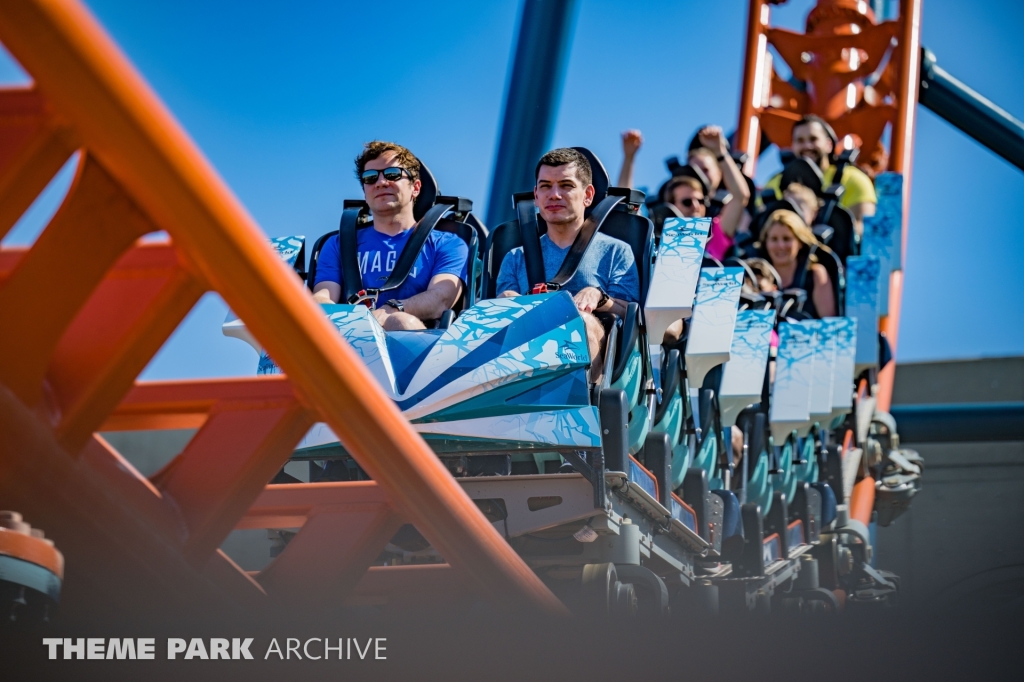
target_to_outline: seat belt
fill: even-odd
[[[361,294],[363,288],[361,274],[358,261],[358,253],[357,234],[359,218],[368,208],[367,204],[360,200],[345,200],[339,228],[339,262],[343,289],[339,301],[345,303],[354,304],[360,300]]]
[[[440,203],[445,197],[438,197],[438,203],[431,207],[415,227],[413,233],[406,244],[385,284],[376,291],[377,293],[395,290],[401,286],[409,275],[425,243],[433,230],[447,212],[455,208],[454,203]]]
[[[524,259],[527,273],[528,285],[531,293],[542,293],[535,288],[545,286],[546,276],[541,246],[534,194],[524,193],[514,195],[515,204],[522,242]]]
[[[517,205],[520,215],[520,223],[524,244],[524,257],[527,261],[527,272],[533,294],[559,290],[572,279],[598,231],[610,213],[625,198],[621,196],[607,196],[593,210],[590,217],[585,220],[558,271],[550,280],[545,281],[540,243],[536,228],[536,214],[532,211],[534,202],[530,201],[530,215],[524,216],[522,206],[525,202],[521,202]],[[536,235],[536,253],[532,260],[527,252],[527,242],[529,234]],[[528,221],[532,220],[533,225],[528,229],[524,229],[523,218]],[[531,259],[536,267],[531,269]],[[539,264],[539,273],[536,268]]]
[[[810,270],[809,266],[813,257],[817,250],[817,246],[810,246],[806,257],[799,264],[794,274],[793,281],[791,287],[801,289],[807,293],[809,298],[811,290],[806,285],[806,280]]]
[[[607,196],[593,210],[590,217],[585,220],[558,272],[547,284],[549,289],[559,289],[572,279],[591,244],[594,237],[609,214],[625,198],[621,196]]]

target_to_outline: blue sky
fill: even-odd
[[[360,196],[350,162],[368,138],[394,139],[410,147],[432,167],[445,193],[471,197],[482,211],[486,205],[507,72],[518,13],[518,2],[305,3],[87,0],[90,7],[269,235],[304,234],[312,238],[336,228],[343,198]],[[646,136],[635,175],[639,185],[656,186],[664,177],[663,158],[681,152],[695,128],[714,121],[731,130],[736,120],[747,3],[740,0],[717,2],[579,0],[572,50],[552,146],[586,145],[598,153],[614,176],[621,160],[618,131],[637,126]],[[1024,354],[1024,273],[1017,255],[1024,252],[1024,214],[1014,203],[1024,195],[1024,175],[923,108],[919,112],[899,360],[906,361]],[[1024,4],[1017,2],[962,3],[955,0],[928,0],[923,15],[923,43],[935,52],[944,68],[1018,117],[1024,117],[1024,66],[1019,58],[1019,28],[1024,25]],[[213,294],[202,301],[146,371],[146,378],[253,374],[256,355],[241,342],[219,335],[225,306]],[[3,243],[30,243],[51,212],[68,180],[65,172]],[[799,27],[811,2],[800,0],[775,10],[775,25]],[[0,83],[24,80],[15,65],[0,57]],[[759,176],[777,167],[773,156],[763,156]]]

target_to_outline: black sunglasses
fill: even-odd
[[[687,208],[692,208],[698,205],[703,205],[703,198],[699,199],[695,199],[690,197],[682,198],[678,203]]]
[[[381,170],[364,170],[360,175],[361,182],[365,185],[374,185],[382,174],[386,181],[393,182],[398,182],[405,174],[412,180],[412,175],[407,169],[400,167],[391,167]]]

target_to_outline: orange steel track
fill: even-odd
[[[817,114],[830,123],[842,141],[861,145],[860,164],[870,171],[888,170],[903,173],[903,247],[900,255],[905,259],[910,206],[912,160],[918,85],[920,78],[920,27],[922,0],[901,0],[898,20],[877,23],[869,4],[861,0],[820,0],[808,15],[805,34],[770,27],[772,1],[750,0],[747,31],[745,69],[742,83],[739,120],[735,139],[737,148],[749,154],[744,170],[752,176],[756,168],[762,131],[780,147],[790,146],[792,124],[805,114]],[[895,357],[897,347],[903,278],[902,266],[890,275],[888,315],[880,319],[880,330],[886,333]],[[877,409],[887,411],[891,405],[895,360],[878,373]],[[868,524],[874,500],[874,486],[858,486],[853,505],[861,521]],[[797,79],[808,84],[802,92],[774,72],[769,46],[773,47]],[[873,84],[865,81],[883,65],[891,45],[888,61]],[[883,133],[888,125],[890,132],[889,149],[884,149]]]
[[[271,249],[264,234],[94,18],[75,0],[4,0],[0,5],[0,40],[34,79],[31,88],[0,90],[0,239],[76,150],[80,153],[71,189],[56,215],[30,248],[0,250],[0,500],[52,536],[67,558],[67,595],[91,595],[99,603],[116,605],[124,580],[172,596],[215,603],[249,603],[301,596],[315,584],[320,604],[433,590],[563,614],[563,606],[493,528],[404,418]],[[135,379],[205,291],[218,292],[286,372],[287,377],[143,383]],[[319,419],[327,423],[375,482],[267,486],[306,430]],[[140,475],[96,431],[199,427],[186,449],[150,480]],[[250,577],[217,548],[232,529],[282,526],[303,528],[268,570]],[[413,523],[447,560],[449,565],[417,569],[368,567],[402,523]],[[142,244],[140,236],[165,230],[169,240]]]

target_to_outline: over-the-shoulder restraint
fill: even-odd
[[[572,279],[598,231],[613,209],[628,198],[620,194],[607,196],[596,206],[581,228],[569,250],[558,271],[550,280],[546,278],[534,199],[532,193],[523,193],[514,195],[523,243],[523,251],[529,285],[532,293],[558,290]]]
[[[468,199],[458,197],[438,196],[435,203],[426,213],[416,226],[413,234],[406,244],[385,284],[380,288],[378,292],[391,291],[400,287],[409,275],[423,246],[431,233],[447,212],[468,213],[472,210],[472,202]]]
[[[362,289],[362,278],[358,261],[358,255],[357,232],[361,218],[368,214],[368,204],[362,200],[345,200],[343,204],[343,211],[339,228],[339,258],[343,289],[339,300],[343,302],[354,303],[361,297],[359,293]]]

